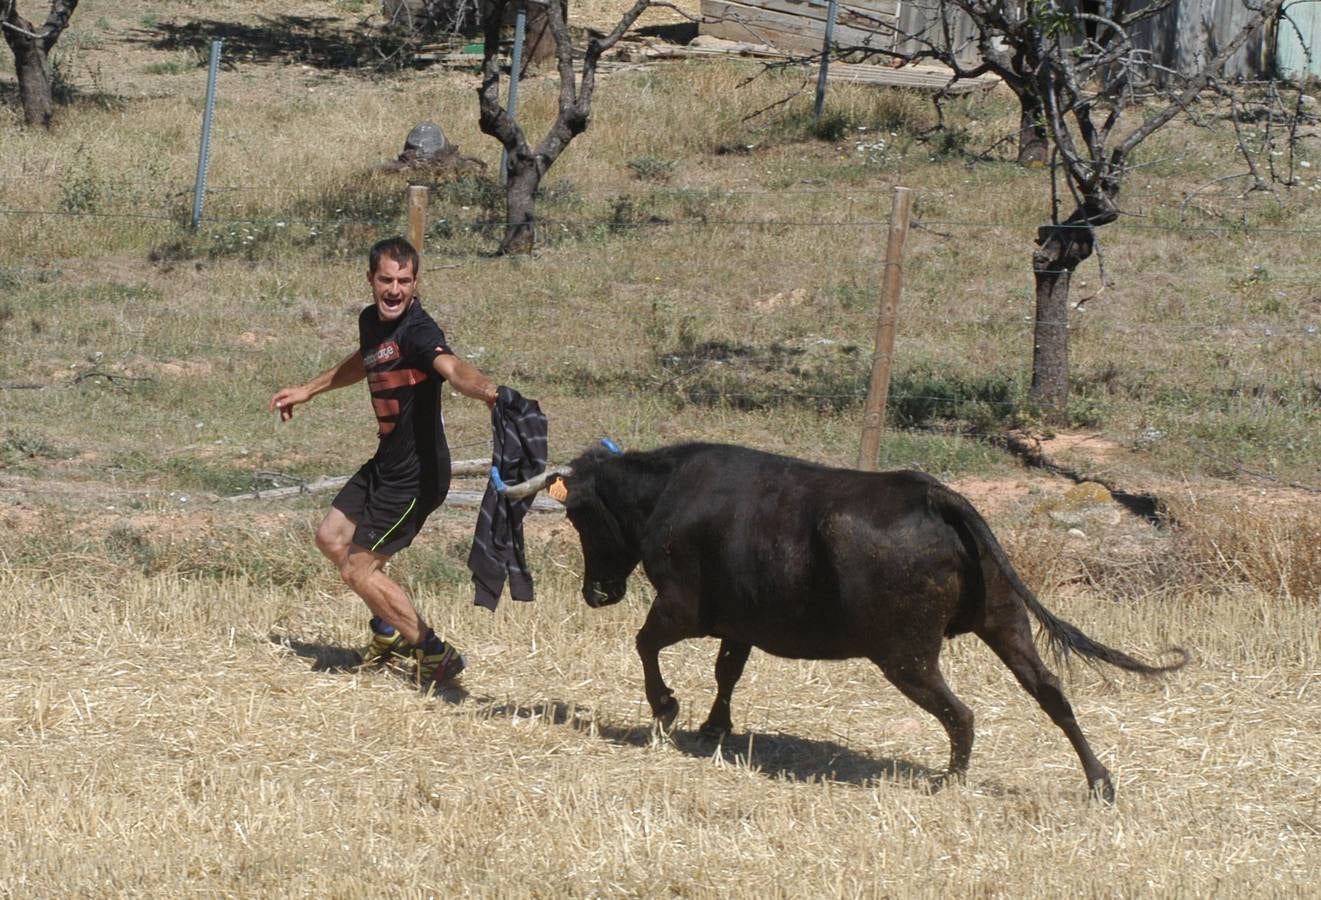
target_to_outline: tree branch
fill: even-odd
[[[67,28],[70,19],[80,0],[56,0],[52,5],[48,16],[41,30],[41,39],[46,52],[50,51],[63,31]]]
[[[1254,19],[1239,30],[1232,39],[1223,46],[1220,52],[1191,77],[1187,86],[1178,96],[1156,115],[1146,121],[1119,144],[1110,155],[1117,166],[1140,144],[1191,104],[1229,60],[1245,45],[1247,41],[1278,15],[1285,0],[1265,0]]]

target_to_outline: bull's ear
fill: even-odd
[[[566,503],[569,495],[566,482],[563,478],[557,477],[549,484],[546,490],[551,497],[562,504]]]

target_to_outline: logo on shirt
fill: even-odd
[[[401,354],[399,346],[396,342],[391,341],[379,346],[370,353],[365,355],[363,360],[366,367],[373,368],[393,362],[399,359]]]

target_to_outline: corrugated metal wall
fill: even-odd
[[[1289,22],[1283,18],[1277,25],[1276,34],[1277,67],[1279,74],[1292,80],[1303,80],[1308,77],[1321,78],[1321,3],[1314,0],[1297,0],[1286,4],[1283,11]]]
[[[1135,29],[1132,36],[1137,47],[1151,51],[1153,64],[1185,74],[1200,70],[1253,16],[1241,0],[1181,0]],[[1270,76],[1271,54],[1269,50],[1268,29],[1263,29],[1246,44],[1222,69],[1221,76],[1232,79],[1262,79]]]
[[[897,17],[891,19],[894,0],[858,0],[852,5],[843,1],[835,39],[841,46],[885,46],[907,53],[921,49],[925,41],[941,46],[947,33],[957,48],[959,61],[967,65],[977,62],[976,30],[971,21],[955,4],[932,0],[897,0]],[[1163,72],[1193,73],[1200,70],[1254,15],[1244,0],[1179,0],[1133,29],[1131,36],[1137,49],[1149,52],[1152,74],[1161,81]],[[783,46],[788,50],[810,52],[819,48],[824,23],[826,0],[704,0],[702,32],[739,40],[755,40]],[[1286,9],[1298,27],[1283,23],[1259,31],[1225,65],[1220,74],[1226,79],[1265,79],[1277,74],[1296,79],[1308,74],[1321,77],[1321,0],[1291,0]],[[1081,8],[1081,0],[1060,0],[1066,8]],[[1092,9],[1112,7],[1112,0],[1097,0]],[[1135,13],[1150,4],[1144,2],[1134,8]],[[897,20],[897,35],[889,30]],[[1304,47],[1314,48],[1310,58]]]
[[[900,35],[915,35],[913,39],[898,42],[897,49],[902,52],[914,52],[922,48],[924,41],[941,46],[946,27],[952,36],[954,45],[958,50],[957,58],[961,64],[974,65],[979,58],[976,44],[977,32],[970,19],[952,4],[945,4],[937,0],[901,0],[898,19]]]
[[[1243,0],[1180,0],[1158,15],[1134,27],[1132,36],[1137,47],[1150,52],[1153,66],[1185,73],[1198,70],[1253,17]],[[1273,29],[1263,29],[1228,62],[1220,75],[1232,79],[1259,79],[1271,77],[1277,68],[1288,77],[1298,78],[1309,67],[1297,36],[1292,28],[1280,27],[1280,54],[1275,53]],[[938,38],[942,28],[942,4],[937,0],[902,0],[899,17],[900,32]],[[1313,50],[1309,71],[1316,76],[1321,61],[1321,4],[1318,0],[1296,0],[1288,7]],[[976,61],[975,32],[970,21],[959,12],[948,24],[960,47],[960,60],[966,62]],[[918,49],[916,40],[899,46],[905,50]],[[1078,6],[1077,0],[1064,0],[1065,6]]]

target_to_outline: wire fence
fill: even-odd
[[[490,290],[502,296],[497,314],[439,296],[437,313],[459,349],[485,368],[529,380],[542,394],[647,396],[656,402],[770,411],[795,407],[831,414],[856,413],[865,399],[871,365],[889,196],[846,189],[695,191],[684,187],[639,185],[656,207],[610,205],[623,192],[597,191],[605,206],[584,201],[587,191],[548,200],[536,222],[541,243],[552,248],[537,272],[491,253],[502,232],[501,209],[438,190],[426,224],[426,267],[442,269],[461,295]],[[1321,458],[1321,272],[1311,223],[1178,224],[1179,207],[1147,205],[1164,217],[1161,224],[1126,218],[1098,230],[1108,271],[1091,259],[1076,274],[1068,323],[1037,322],[1029,250],[1040,221],[922,216],[920,199],[907,257],[890,404],[890,422],[912,429],[962,434],[1027,415],[1033,330],[1044,324],[1068,324],[1072,381],[1081,421],[1100,421],[1118,409],[1134,442],[1197,438],[1212,428],[1239,429],[1245,443],[1262,440]],[[306,193],[276,185],[218,184],[208,191],[208,213],[196,234],[186,228],[189,190],[146,180],[100,186],[89,210],[56,178],[43,191],[53,204],[22,203],[20,195],[48,176],[0,176],[0,222],[36,221],[38,229],[119,229],[122,223],[146,223],[159,243],[192,242],[181,251],[214,259],[263,257],[261,249],[326,255],[348,240],[344,261],[357,267],[368,237],[406,231],[403,191],[339,213],[307,214]],[[102,298],[86,287],[85,302],[106,304],[105,352],[127,354],[146,344],[172,359],[262,359],[264,346],[202,336],[165,317],[125,327],[108,308],[138,302],[131,292]],[[0,264],[0,308],[12,316],[25,292],[58,282],[52,261],[31,259]],[[10,372],[0,380],[3,392],[39,389]],[[1147,253],[1157,232],[1178,243],[1178,252]],[[230,196],[257,203],[238,215]],[[340,307],[361,301],[355,282]]]

